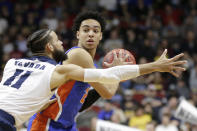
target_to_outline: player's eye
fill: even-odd
[[[83,29],[84,32],[88,32],[90,30],[88,29]]]
[[[94,30],[95,33],[98,33],[100,31],[98,30]]]

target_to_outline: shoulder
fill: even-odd
[[[9,63],[15,61],[17,59],[12,58],[8,60],[7,63]]]
[[[11,66],[15,63],[15,59],[13,58],[11,59],[10,59],[6,62],[5,67],[11,65]]]
[[[81,48],[75,48],[77,49],[70,50],[68,53],[68,57],[74,56],[78,56],[85,55],[92,57],[90,55],[85,49]]]
[[[74,49],[70,51],[69,51],[67,55],[68,55],[68,59],[64,62],[62,63],[65,64],[74,64],[80,66],[84,68],[93,68],[94,66],[93,60],[91,56],[85,49],[81,48],[76,48],[78,49]]]

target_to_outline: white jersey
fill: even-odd
[[[10,114],[15,118],[15,123],[17,127],[26,121],[34,114],[40,109],[48,102],[52,95],[52,93],[50,87],[50,80],[53,72],[56,66],[54,65],[57,63],[53,60],[47,57],[43,56],[38,56],[40,57],[33,57],[29,59],[10,59],[7,63],[4,69],[3,76],[0,86],[0,109],[4,110]]]

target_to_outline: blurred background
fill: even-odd
[[[168,56],[169,58],[181,52],[185,53],[184,59],[188,60],[188,64],[186,65],[187,71],[182,74],[178,79],[166,73],[154,73],[137,78],[130,81],[126,81],[121,83],[116,95],[110,100],[105,100],[101,99],[87,111],[80,114],[77,118],[77,124],[80,131],[90,131],[91,127],[94,127],[94,122],[95,118],[106,120],[136,128],[146,131],[167,131],[161,127],[169,127],[170,131],[197,131],[197,126],[186,123],[174,117],[174,112],[178,105],[180,98],[185,98],[196,107],[197,105],[197,42],[196,38],[197,34],[197,0],[54,0],[0,0],[0,79],[1,79],[3,68],[8,59],[13,58],[27,57],[31,55],[26,46],[26,37],[37,29],[48,28],[55,30],[59,37],[63,41],[63,45],[66,50],[78,43],[71,29],[75,16],[80,12],[93,9],[99,11],[105,18],[107,23],[106,30],[103,35],[103,39],[99,45],[95,59],[95,63],[101,68],[103,57],[108,51],[117,48],[123,48],[131,51],[134,55],[138,64],[146,63],[155,60],[160,56],[164,49],[168,49]],[[26,124],[23,125],[25,129]]]

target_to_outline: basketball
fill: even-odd
[[[113,52],[115,51],[117,55],[118,59],[119,57],[119,53],[121,50],[122,54],[122,58],[126,57],[124,56],[128,56],[128,58],[124,60],[126,61],[124,62],[133,62],[131,63],[136,64],[136,62],[135,58],[131,52],[127,50],[123,49],[114,49],[112,50],[105,55],[103,61],[102,66],[103,64],[103,68],[107,68],[104,64],[104,62],[111,63],[112,63],[112,62],[114,58]]]

